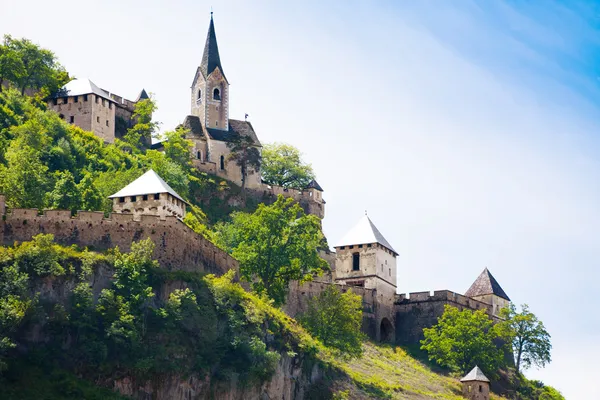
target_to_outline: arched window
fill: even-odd
[[[202,100],[202,93],[201,89],[199,89],[197,95],[197,101],[199,104]]]
[[[202,155],[201,151],[197,151],[197,158],[198,160],[202,160]]]
[[[357,251],[356,253],[353,253],[353,266],[352,270],[355,271],[361,270],[360,269],[360,255]]]
[[[222,154],[220,157],[220,169],[223,170],[225,169],[224,161],[224,157]]]
[[[220,90],[217,88],[215,88],[213,92],[213,99],[216,100],[221,100]]]

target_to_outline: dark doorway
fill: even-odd
[[[393,326],[390,321],[386,318],[383,318],[380,325],[380,341],[383,342],[391,342],[394,338],[394,331]]]

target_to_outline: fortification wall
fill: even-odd
[[[461,310],[467,309],[474,310],[483,310],[495,320],[498,320],[493,315],[493,311],[491,305],[448,290],[440,290],[442,291],[426,292],[419,292],[397,295],[394,307],[396,324],[396,343],[401,344],[417,344],[423,337],[423,328],[429,328],[436,324],[439,317],[443,314],[445,305],[453,306]]]
[[[39,233],[49,233],[54,235],[56,242],[66,245],[74,244],[96,250],[104,250],[116,246],[124,251],[128,251],[132,242],[144,239],[149,237],[156,244],[154,255],[162,267],[171,270],[199,271],[221,275],[231,269],[238,270],[238,264],[236,260],[190,229],[175,217],[166,217],[165,221],[156,216],[141,215],[141,221],[133,221],[133,214],[112,214],[107,218],[100,212],[80,212],[73,218],[69,211],[57,210],[47,210],[40,216],[37,209],[13,209],[0,220],[0,244],[11,245],[16,241],[27,241]],[[4,210],[4,200],[0,197],[0,211]]]
[[[382,319],[387,318],[393,325],[393,306],[384,304],[378,301],[377,294],[377,290],[338,284],[329,282],[317,281],[313,281],[302,284],[293,281],[290,285],[287,300],[283,308],[284,312],[293,318],[307,310],[308,300],[320,294],[328,287],[335,284],[344,293],[349,290],[361,296],[363,312],[362,331],[374,340],[380,340],[381,336],[380,328]]]
[[[322,220],[325,214],[325,202],[322,198],[322,193],[318,191],[310,189],[306,190],[301,190],[289,188],[284,188],[280,186],[273,186],[265,184],[262,184],[260,188],[254,189],[247,189],[248,194],[260,201],[266,204],[270,204],[276,201],[277,197],[281,194],[286,198],[291,198],[298,202],[303,209],[305,213],[318,216]]]

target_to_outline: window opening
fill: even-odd
[[[222,154],[220,157],[220,169],[222,170],[226,169],[224,167],[224,157]]]
[[[154,198],[155,200],[159,200],[160,195],[161,194],[157,193],[155,195],[154,193]]]
[[[358,253],[353,253],[353,271],[357,271],[360,270],[360,254]]]
[[[218,88],[215,88],[213,92],[213,99],[216,100],[221,100],[220,91]]]
[[[74,123],[74,116],[71,116],[69,117],[70,123]]]
[[[132,202],[136,202],[136,196],[131,196],[131,200]]]

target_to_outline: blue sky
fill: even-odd
[[[406,1],[378,2],[222,2],[212,4],[223,66],[231,85],[231,118],[249,117],[263,142],[284,141],[299,147],[313,165],[327,201],[324,229],[331,243],[335,242],[367,212],[398,253],[398,287],[401,292],[442,289],[464,292],[486,265],[516,304],[527,303],[545,323],[553,338],[553,363],[545,369],[528,371],[528,375],[558,387],[569,398],[600,398],[599,388],[579,384],[595,381],[600,350],[597,288],[600,254],[600,167],[599,119],[600,81],[600,2],[498,1]],[[60,2],[0,0],[0,31],[27,37],[55,51],[69,71],[78,77],[88,77],[103,88],[133,99],[142,87],[156,95],[163,129],[175,127],[189,111],[189,87],[202,54],[211,3],[203,1]]]

